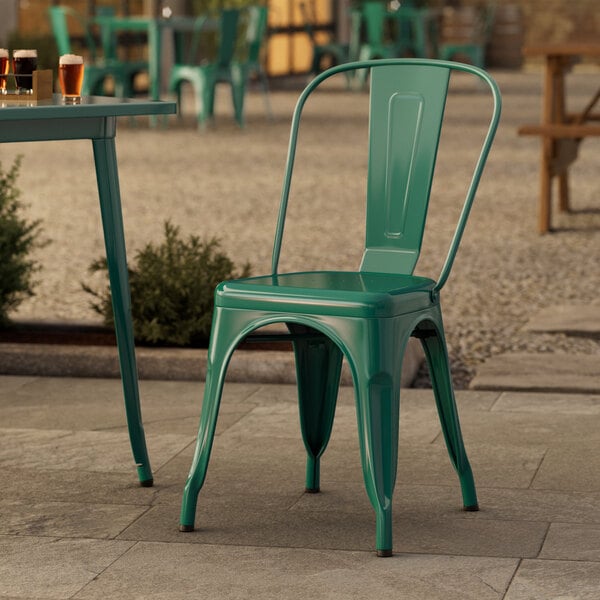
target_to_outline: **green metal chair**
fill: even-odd
[[[53,6],[48,9],[48,14],[53,34],[59,55],[70,54],[74,52],[71,42],[71,38],[68,20],[72,19],[79,27],[83,35],[83,47],[81,51],[87,52],[90,60],[86,60],[82,90],[82,95],[103,95],[105,82],[107,78],[114,76],[113,70],[99,63],[96,45],[90,31],[88,21],[72,8],[64,6]]]
[[[365,41],[361,43],[358,57],[360,61],[395,57],[397,53],[396,42],[388,35],[389,15],[386,5],[379,1],[369,1],[363,3],[360,10],[365,37]],[[365,86],[368,74],[367,70],[356,71],[357,88],[361,88]]]
[[[494,81],[482,70],[458,63],[418,59],[383,59],[336,66],[316,77],[300,96],[293,117],[285,176],[270,275],[222,282],[216,289],[204,398],[195,457],[184,489],[180,520],[180,531],[193,531],[198,493],[205,479],[227,367],[235,348],[243,339],[252,339],[252,331],[272,323],[285,323],[290,333],[280,336],[292,341],[295,353],[301,429],[307,454],[306,491],[315,492],[320,490],[320,458],[328,444],[334,416],[342,359],[347,359],[354,383],[361,456],[365,485],[376,514],[376,550],[381,557],[392,554],[392,500],[397,468],[401,363],[406,345],[411,335],[420,339],[428,362],[438,412],[450,459],[459,476],[465,510],[479,509],[471,468],[463,444],[451,379],[439,297],[450,272],[500,117],[500,94]],[[323,81],[336,74],[365,67],[371,70],[369,156],[367,191],[366,244],[359,270],[279,273],[278,268],[301,114],[307,98]],[[455,71],[465,72],[486,83],[492,93],[494,105],[482,149],[473,174],[450,249],[438,280],[412,275],[420,252],[450,73]]]
[[[187,80],[193,87],[197,105],[197,117],[199,126],[203,126],[208,118],[213,118],[216,85],[220,82],[228,82],[231,86],[235,117],[241,127],[243,123],[243,96],[239,91],[244,85],[241,69],[231,69],[236,49],[240,9],[225,9],[220,13],[217,49],[217,54],[214,59],[204,60],[197,62],[200,39],[205,32],[205,26],[208,20],[205,16],[198,17],[186,56],[182,55],[183,44],[180,35],[175,45],[176,53],[175,62],[170,73],[169,90],[176,93],[180,105],[181,101],[181,84]]]
[[[114,92],[117,97],[131,97],[133,93],[133,77],[142,70],[147,69],[147,63],[121,61],[115,58],[104,56],[99,52],[90,29],[90,22],[72,8],[65,6],[52,6],[47,10],[54,38],[60,55],[73,53],[72,38],[69,26],[70,19],[81,30],[83,38],[83,47],[81,51],[87,55],[86,59],[82,89],[82,95],[106,95],[105,85],[108,78],[112,78],[114,82]]]
[[[399,57],[406,56],[411,56],[422,58],[437,56],[438,51],[437,42],[437,15],[428,9],[412,6],[402,1],[402,6],[392,13],[392,18],[395,23],[394,41],[395,49],[395,56]]]
[[[390,58],[395,56],[396,48],[392,40],[388,39],[386,32],[389,17],[386,5],[378,1],[364,2],[361,9],[363,19],[366,39],[364,43],[360,45],[359,60],[370,60],[376,58]]]

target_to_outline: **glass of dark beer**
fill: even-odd
[[[0,94],[7,94],[7,77],[9,70],[9,54],[8,49],[0,48]]]
[[[82,56],[71,54],[61,55],[59,62],[59,69],[58,73],[60,86],[63,97],[64,104],[79,104],[81,101],[81,94],[84,72],[84,66]]]
[[[37,68],[37,51],[33,49],[22,49],[13,51],[13,73],[15,77],[17,89],[17,93],[22,94],[31,94],[33,91],[33,73]]]

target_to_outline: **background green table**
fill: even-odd
[[[175,113],[176,107],[174,103],[98,97],[83,97],[81,105],[69,106],[63,105],[61,96],[55,95],[52,100],[18,104],[0,101],[0,143],[13,142],[88,139],[92,142],[109,275],[112,294],[116,336],[124,394],[127,421],[132,449],[141,485],[150,486],[154,483],[147,451],[141,415],[131,312],[131,305],[115,145],[117,117],[140,115],[163,115]],[[52,184],[49,180],[49,190]]]

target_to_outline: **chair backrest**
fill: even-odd
[[[71,18],[78,24],[83,34],[86,46],[93,61],[96,57],[96,47],[93,39],[90,33],[87,21],[78,13],[72,8],[65,6],[51,6],[48,10],[49,19],[54,38],[60,55],[72,53],[71,38],[71,34],[69,28],[68,19]]]
[[[204,27],[208,20],[207,16],[203,15],[197,17],[194,21],[191,31],[181,31],[177,29],[173,29],[174,55],[174,64],[179,65],[187,64],[189,65],[196,64],[198,57],[198,51]]]
[[[217,63],[219,67],[224,68],[228,67],[232,61],[235,53],[238,33],[238,25],[240,9],[224,9],[220,15],[219,38],[217,56]]]
[[[441,289],[449,274],[500,117],[501,99],[497,86],[487,73],[475,67],[455,62],[420,59],[382,59],[339,65],[320,74],[305,89],[298,101],[293,115],[285,177],[273,252],[272,269],[276,275],[278,265],[302,109],[309,95],[326,79],[336,74],[363,68],[370,68],[369,153],[367,192],[366,242],[360,271],[409,274],[413,272],[420,252],[451,71],[467,72],[486,83],[494,100],[488,128],[444,266],[437,283],[436,290]]]
[[[247,9],[248,13],[248,18],[245,37],[246,45],[246,60],[252,64],[258,64],[260,56],[260,50],[263,42],[267,27],[268,13],[268,8],[265,6],[252,6]]]
[[[382,2],[376,1],[369,1],[362,4],[362,15],[364,22],[366,40],[369,45],[378,46],[382,44],[384,39],[384,33],[386,21],[386,7]]]

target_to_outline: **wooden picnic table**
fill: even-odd
[[[523,53],[525,57],[543,56],[545,62],[544,69],[542,114],[541,124],[521,126],[518,130],[519,135],[540,135],[542,142],[538,230],[541,234],[551,231],[552,180],[557,176],[559,184],[559,208],[563,211],[570,210],[569,199],[568,170],[577,157],[580,141],[586,137],[600,135],[600,113],[592,112],[600,97],[600,86],[582,111],[577,113],[567,113],[565,78],[573,65],[583,58],[600,58],[600,43],[565,43],[561,44],[538,45],[525,47]]]

